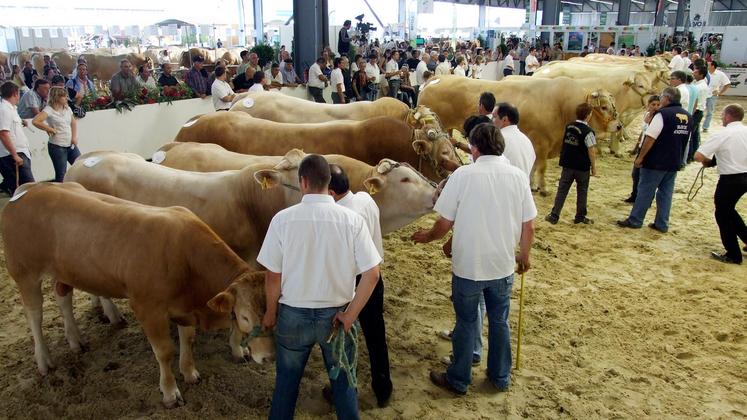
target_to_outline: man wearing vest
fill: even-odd
[[[587,213],[587,198],[590,176],[596,176],[596,154],[595,149],[596,141],[594,131],[589,127],[588,122],[592,114],[592,107],[585,102],[577,106],[576,112],[577,120],[566,127],[560,157],[560,164],[562,171],[554,206],[550,214],[544,219],[552,224],[557,224],[568,193],[575,180],[577,188],[577,198],[576,215],[574,219],[574,224],[582,223],[587,224],[593,224],[592,220],[586,217]]]
[[[663,90],[661,97],[661,107],[652,120],[646,131],[643,146],[635,162],[636,167],[641,167],[637,197],[632,210],[628,218],[617,222],[619,226],[629,228],[641,228],[648,210],[656,195],[657,209],[655,221],[647,226],[662,233],[667,233],[673,193],[677,171],[682,167],[682,157],[687,146],[692,126],[693,120],[691,116],[680,104],[680,94],[677,88],[669,87]]]

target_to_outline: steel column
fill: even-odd
[[[631,0],[620,0],[619,8],[618,12],[617,21],[616,25],[626,26],[630,24],[631,3],[632,4]]]
[[[263,17],[262,0],[253,0],[253,10],[254,26],[254,30],[255,46],[264,42],[263,21]]]
[[[327,13],[327,0],[293,0],[294,28],[293,55],[296,71],[300,76],[315,62],[317,57],[319,57],[321,49],[328,43],[328,27],[324,24],[328,20]]]

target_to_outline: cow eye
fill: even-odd
[[[405,183],[410,182],[410,179],[407,177],[406,177],[400,180],[402,181],[399,182]]]
[[[607,109],[608,111],[608,107],[606,106],[602,106],[602,110],[606,111]]]

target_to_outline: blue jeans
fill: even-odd
[[[713,96],[708,98],[706,104],[706,112],[703,123],[702,128],[706,131],[709,127],[715,108],[717,97]]]
[[[668,231],[668,223],[677,171],[666,171],[641,168],[636,199],[629,217],[629,221],[636,227],[642,226],[647,212],[650,207],[655,195],[657,208],[656,215],[654,223],[657,228],[664,231]]]
[[[48,152],[53,164],[55,172],[55,182],[63,182],[66,172],[68,162],[71,166],[81,154],[80,149],[76,146],[65,147],[56,145],[48,142]]]
[[[300,384],[309,355],[315,344],[319,344],[327,372],[332,368],[332,346],[326,342],[332,329],[332,322],[336,313],[345,308],[297,308],[280,304],[275,334],[276,338],[276,381],[270,410],[269,419],[292,419],[294,415]],[[346,373],[341,372],[336,380],[330,379],[335,406],[338,419],[359,419],[357,395],[357,390],[349,385]],[[345,347],[350,361],[353,357],[354,347],[348,339]]]
[[[17,187],[26,183],[35,182],[32,171],[30,158],[24,153],[18,153],[23,162],[23,166],[17,167],[12,156],[7,156],[0,158],[0,172],[3,178],[2,187],[8,191],[9,195],[13,195]],[[19,177],[15,177],[17,173]]]
[[[452,297],[456,318],[456,325],[452,335],[453,361],[447,370],[447,378],[450,384],[460,391],[466,391],[471,381],[472,357],[478,320],[479,297],[484,296],[489,323],[487,376],[499,388],[509,387],[512,361],[509,324],[508,320],[512,287],[514,278],[513,274],[502,279],[483,281],[475,281],[452,275]]]
[[[483,349],[482,337],[483,331],[483,324],[486,313],[486,306],[484,296],[480,295],[478,310],[478,320],[475,331],[476,336],[475,337],[473,353],[473,359],[481,360]]]

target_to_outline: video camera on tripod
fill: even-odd
[[[359,45],[363,45],[368,43],[370,31],[375,31],[378,29],[370,22],[363,22],[364,16],[366,15],[362,14],[355,17],[357,21],[355,30],[357,34],[357,38]]]

